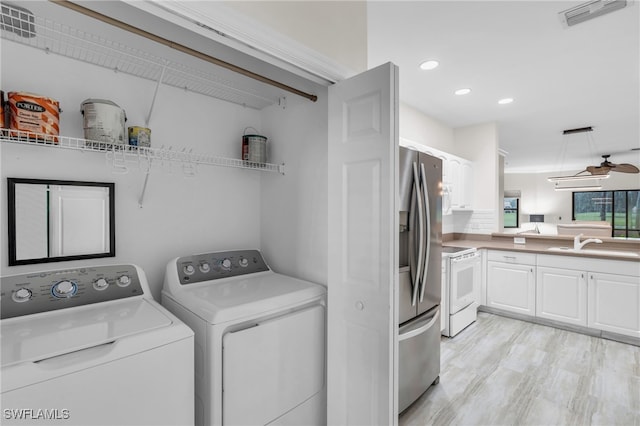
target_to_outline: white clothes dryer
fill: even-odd
[[[0,278],[1,318],[0,319],[2,425],[52,424],[77,425],[188,425],[194,423],[193,332],[181,321],[152,299],[144,272],[136,265],[111,265],[43,271]]]
[[[195,331],[196,425],[326,425],[325,347],[326,290],[324,286],[272,272],[258,250],[241,250],[203,254],[176,258],[167,264],[161,303]]]

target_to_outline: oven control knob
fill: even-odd
[[[131,282],[131,281],[130,277],[126,275],[123,275],[119,277],[117,281],[117,285],[121,287],[125,287],[129,285]]]
[[[12,298],[15,301],[20,303],[29,301],[32,295],[32,291],[26,288],[21,288],[13,293]]]
[[[230,270],[232,265],[232,263],[230,259],[226,258],[221,262],[221,267],[226,270]]]
[[[183,267],[183,272],[187,275],[192,275],[195,271],[195,269],[193,265],[189,264]]]
[[[249,263],[248,259],[244,258],[241,258],[239,261],[239,265],[244,268],[246,268],[249,264]]]
[[[108,289],[108,283],[106,279],[104,278],[100,278],[95,281],[94,281],[93,285],[94,289],[99,290],[97,291],[105,290],[107,287]]]
[[[207,273],[210,271],[210,267],[209,263],[205,262],[204,262],[200,264],[199,269],[202,273]]]
[[[55,284],[52,289],[52,293],[55,297],[60,298],[65,298],[72,297],[77,291],[77,285],[72,282],[67,280],[63,280]]]

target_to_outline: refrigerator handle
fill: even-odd
[[[425,170],[424,163],[421,163],[421,187],[423,191],[424,199],[424,206],[426,214],[426,224],[427,228],[425,233],[426,235],[426,251],[423,262],[424,266],[423,271],[423,277],[421,281],[421,285],[419,301],[422,302],[424,298],[425,290],[427,283],[427,281],[430,257],[431,235],[431,227],[430,204],[428,193],[428,189]]]
[[[398,335],[398,340],[401,341],[409,339],[419,335],[430,329],[440,318],[440,310],[438,309],[436,313],[432,317],[427,320],[426,324],[422,321],[416,324],[416,326],[405,332]]]
[[[414,227],[412,234],[414,240],[413,244],[415,244],[415,238],[418,238],[419,243],[418,248],[417,260],[417,264],[412,282],[412,306],[416,305],[422,272],[424,257],[423,251],[424,251],[423,237],[424,229],[423,204],[417,163],[413,162],[414,188],[416,196],[416,204],[418,215],[418,226],[417,231]]]

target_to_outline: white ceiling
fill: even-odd
[[[505,172],[537,172],[559,170],[580,170],[600,163],[602,154],[611,154],[610,162],[639,164],[640,151],[630,151],[640,146],[640,5],[636,4],[566,29],[561,23],[557,13],[584,2],[568,1],[374,1],[368,3],[368,55],[370,68],[390,60],[400,67],[400,100],[453,128],[488,122],[498,123],[500,148],[507,152]],[[437,59],[441,65],[433,71],[421,71],[418,64],[427,59]],[[594,132],[562,136],[562,130],[592,125]],[[454,96],[453,90],[468,86],[473,92],[464,96]],[[510,105],[498,105],[497,100],[510,96],[516,100]]]

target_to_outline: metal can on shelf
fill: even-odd
[[[150,147],[151,130],[148,128],[137,126],[130,126],[128,129],[128,142],[130,146],[146,147]]]
[[[88,146],[102,148],[105,144],[122,145],[126,144],[126,131],[125,127],[126,117],[125,111],[112,101],[100,99],[87,99],[81,103],[81,112],[83,116],[84,135]]]
[[[242,160],[254,163],[267,163],[267,139],[265,136],[257,135],[243,135],[242,142]]]
[[[34,94],[23,92],[8,92],[9,124],[10,135],[14,137],[23,137],[32,138],[40,140],[51,140],[55,143],[58,143],[59,127],[59,102],[51,98]]]

